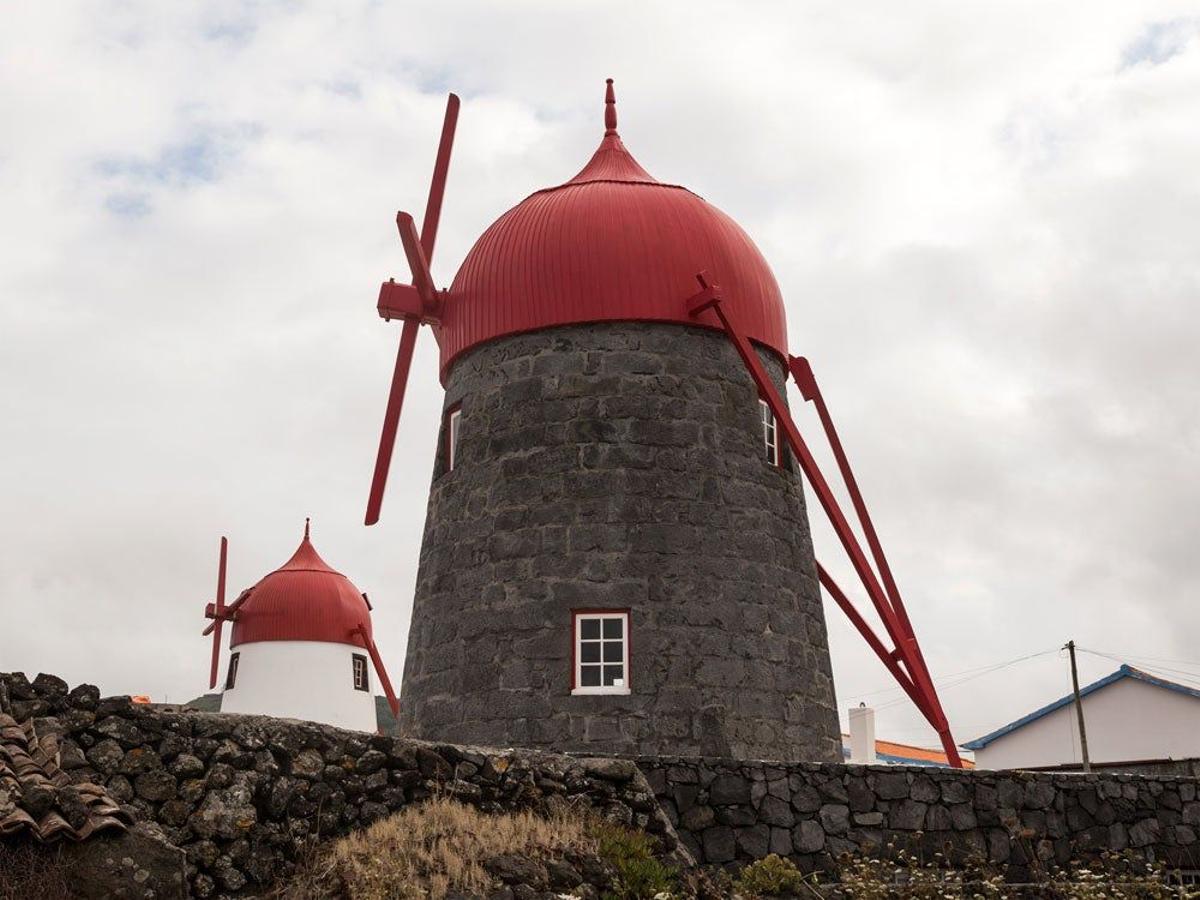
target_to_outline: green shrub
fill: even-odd
[[[773,853],[743,868],[735,883],[736,887],[740,893],[753,896],[788,894],[798,894],[804,889],[806,878],[791,861]]]
[[[612,891],[605,895],[605,900],[654,900],[660,896],[675,897],[678,887],[678,871],[654,858],[654,840],[646,833],[632,831],[610,823],[603,823],[598,828],[599,856],[616,869],[616,883]]]

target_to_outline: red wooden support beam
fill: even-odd
[[[808,361],[802,357],[789,357],[789,369],[805,400],[813,402],[862,528],[897,620],[907,633],[911,633],[911,626],[905,613],[902,600],[863,497],[825,402]]]
[[[900,633],[893,637],[897,645],[896,657],[903,660],[927,703],[926,717],[939,733],[949,733],[947,722],[900,593],[859,486],[821,391],[807,359],[793,356],[789,358],[789,369],[805,400],[813,403],[845,484],[890,602]]]
[[[820,580],[938,734],[951,766],[961,767],[961,761],[925,663],[893,579],[846,456],[821,399],[822,420],[875,559],[886,576],[887,591],[879,581],[830,488],[794,422],[785,403],[747,337],[737,327],[722,301],[719,287],[705,271],[696,276],[701,289],[686,301],[690,316],[695,317],[705,310],[712,310],[746,366],[803,471],[861,581],[896,650],[889,652],[827,572],[819,566]],[[802,361],[789,366],[807,400],[821,396],[809,367]]]
[[[718,298],[700,298],[709,287],[702,275],[697,277],[704,289],[690,300],[693,315],[706,308],[712,308],[754,380],[764,401],[768,404],[821,505],[832,523],[836,534],[881,616],[890,635],[899,635],[899,629],[890,605],[853,532],[815,460],[791,418],[787,407],[750,342],[734,325],[728,312]]]
[[[379,678],[389,705],[394,716],[399,716],[399,703],[396,697],[389,677],[375,643],[364,625],[360,622],[357,628],[357,632],[362,638]]]
[[[821,564],[817,562],[818,580],[834,600],[912,701],[928,720],[929,716],[923,694],[919,691],[904,670],[897,665],[899,654],[893,651],[889,651],[845,594]]]

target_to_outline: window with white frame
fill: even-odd
[[[447,471],[452,471],[457,463],[461,418],[462,411],[460,406],[450,410],[447,416]]]
[[[574,666],[573,694],[630,694],[629,663],[629,611],[574,611]]]
[[[780,466],[779,434],[776,421],[773,413],[768,403],[760,397],[759,401],[765,451],[767,460],[774,466]]]
[[[225,686],[225,690],[231,690],[235,688],[240,657],[240,653],[234,653],[230,655],[229,666]]]
[[[359,654],[352,654],[353,685],[355,690],[360,691],[369,692],[370,688],[366,656]]]

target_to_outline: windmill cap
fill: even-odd
[[[723,301],[747,336],[787,359],[786,318],[778,285],[762,253],[732,218],[683,187],[658,181],[635,160],[618,134],[615,93],[611,79],[606,82],[603,138],[587,164],[568,182],[533,193],[490,226],[471,248],[450,287],[439,333],[443,379],[459,355],[492,338],[562,325],[612,321],[648,321],[720,327],[711,309],[695,320],[688,315],[687,300],[696,291],[696,273],[707,270],[721,287]]]
[[[358,629],[360,624],[371,634],[370,610],[363,594],[348,578],[328,565],[317,552],[311,541],[307,519],[304,537],[290,559],[251,587],[234,620],[230,645],[270,641],[310,641],[349,644],[365,648],[366,644]]]

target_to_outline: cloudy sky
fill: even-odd
[[[792,352],[809,356],[840,425],[959,739],[976,737],[1067,690],[1066,639],[1200,684],[1200,401],[1200,10],[1195,3],[767,3],[231,3],[130,2],[25,4],[4,14],[0,58],[0,670],[51,671],[104,689],[183,701],[206,688],[208,651],[201,608],[212,597],[219,534],[229,534],[234,592],[286,560],[311,514],[317,548],[373,598],[380,649],[397,679],[401,671],[440,402],[432,337],[422,333],[382,524],[360,525],[398,330],[374,316],[378,282],[407,274],[393,227],[395,209],[422,210],[447,89],[464,99],[434,274],[444,285],[483,228],[530,191],[571,177],[600,139],[603,78],[616,78],[623,139],[651,174],[691,188],[734,216],[762,247],[786,295]],[[831,604],[827,608],[840,706],[877,704],[880,736],[927,743],[932,736]],[[828,532],[817,527],[818,554],[835,572],[848,573]],[[1113,659],[1083,654],[1082,675],[1090,680],[1116,668]]]

